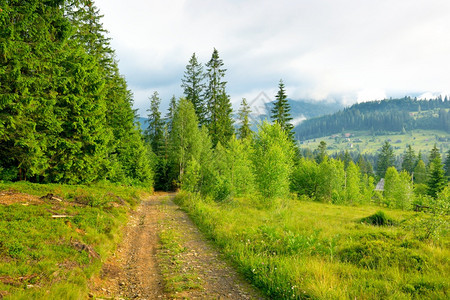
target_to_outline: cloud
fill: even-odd
[[[96,4],[105,16],[103,20],[113,39],[112,45],[117,51],[121,69],[134,91],[136,105],[145,102],[144,91],[157,89],[166,101],[175,93],[180,93],[179,85],[186,65],[192,53],[196,52],[200,61],[206,64],[215,46],[228,69],[226,76],[228,91],[236,107],[242,97],[255,98],[262,90],[270,96],[275,92],[280,78],[286,83],[286,92],[290,97],[322,100],[338,98],[348,103],[376,97],[404,94],[446,91],[450,79],[450,37],[447,33],[450,26],[450,0],[405,0],[389,1],[333,0],[301,1],[287,0],[274,1],[262,0],[175,0],[171,1],[117,0],[97,0]]]

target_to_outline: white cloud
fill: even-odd
[[[235,104],[240,102],[242,95],[255,96],[261,91],[271,92],[276,89],[280,77],[285,81],[287,94],[294,98],[323,99],[339,97],[349,103],[393,94],[399,94],[447,91],[450,80],[450,37],[447,32],[450,27],[450,0],[380,0],[376,1],[354,0],[282,0],[278,1],[260,0],[173,0],[169,1],[157,0],[150,1],[138,0],[97,0],[96,4],[105,16],[104,25],[111,33],[122,71],[128,79],[130,86],[138,87],[139,92],[134,91],[137,107],[146,100],[144,91],[157,89],[162,96],[180,92],[179,86],[184,68],[192,53],[196,52],[202,62],[208,62],[214,46],[218,49],[227,70],[228,90]]]
[[[357,102],[365,102],[373,100],[380,100],[387,99],[387,96],[384,90],[378,89],[364,89],[366,90],[362,90],[357,93]]]

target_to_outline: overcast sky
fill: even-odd
[[[125,76],[134,95],[135,105],[143,115],[149,104],[148,97],[157,90],[163,100],[162,110],[166,108],[171,95],[181,96],[181,78],[191,55],[195,52],[202,63],[206,63],[210,58],[214,47],[218,50],[227,70],[226,74],[227,88],[235,108],[244,96],[251,102],[261,91],[272,97],[276,94],[279,79],[283,79],[289,97],[294,99],[331,100],[341,100],[348,104],[355,102],[408,95],[416,96],[425,95],[450,94],[450,1],[442,0],[232,0],[96,0],[95,4],[103,15],[104,26],[110,33],[121,71]]]

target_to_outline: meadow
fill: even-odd
[[[146,192],[141,189],[125,187],[105,183],[88,186],[77,185],[71,186],[55,184],[41,185],[22,182],[15,183],[0,183],[0,298],[9,299],[83,299],[87,297],[89,278],[100,271],[102,261],[111,254],[120,239],[120,229],[126,222],[128,212],[138,204],[140,195]]]
[[[182,192],[176,197],[176,201],[188,212],[194,221],[252,283],[260,288],[271,298],[282,299],[441,299],[449,298],[450,258],[450,243],[448,227],[448,215],[439,220],[440,228],[432,237],[426,234],[434,222],[429,213],[396,210],[374,206],[344,206],[313,202],[305,198],[301,200],[289,199],[269,201],[245,198],[224,201],[219,203],[196,195]]]
[[[363,154],[376,154],[380,149],[384,141],[389,141],[393,148],[395,155],[400,155],[404,153],[407,145],[411,145],[417,154],[420,150],[423,154],[427,155],[435,143],[440,150],[444,153],[450,149],[450,133],[436,130],[412,130],[403,134],[399,133],[393,133],[381,135],[374,135],[367,131],[350,131],[346,132],[349,137],[344,137],[340,134],[303,141],[300,146],[302,148],[308,148],[312,150],[316,149],[321,141],[326,141],[328,153],[332,153],[344,151],[357,151]]]

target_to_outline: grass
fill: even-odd
[[[395,225],[395,221],[389,217],[382,211],[377,211],[376,213],[367,217],[361,219],[360,221],[367,224],[377,226],[388,226]]]
[[[169,298],[178,298],[179,294],[192,289],[201,289],[202,285],[198,275],[191,266],[188,265],[183,257],[187,250],[187,248],[183,246],[184,241],[181,233],[174,222],[171,218],[167,218],[161,221],[162,229],[159,233],[159,238],[160,248],[158,252],[159,264],[163,278],[165,291],[168,293]]]
[[[394,150],[395,155],[402,155],[406,149],[407,145],[411,145],[417,154],[420,150],[424,154],[428,154],[434,144],[444,152],[448,151],[450,148],[450,133],[442,131],[432,130],[414,130],[404,133],[406,134],[394,133],[387,135],[372,136],[369,131],[350,131],[345,133],[351,133],[351,137],[347,138],[335,135],[303,141],[301,147],[316,150],[321,140],[326,141],[328,153],[333,153],[347,150],[350,151],[357,151],[361,153],[376,154],[381,147],[384,141],[389,140]]]
[[[375,215],[380,207],[368,206],[350,207],[295,200],[278,200],[272,204],[263,203],[254,199],[238,199],[222,203],[218,203],[189,194],[182,194],[177,195],[176,201],[184,207],[198,225],[222,250],[255,285],[259,287],[271,298],[284,299],[407,299],[415,298],[428,299],[443,299],[449,297],[449,280],[450,275],[449,260],[450,255],[448,230],[440,240],[421,240],[402,223],[421,220],[423,213],[385,209],[384,215],[388,216],[394,226],[376,226],[360,221],[364,218]]]
[[[19,192],[37,196],[33,202],[13,201],[17,203],[0,204],[0,298],[9,299],[82,299],[88,297],[88,279],[100,270],[102,262],[113,251],[120,239],[120,229],[127,220],[127,213],[139,203],[139,194],[145,191],[127,187],[122,187],[105,183],[89,186],[41,185],[22,182],[16,183],[0,183],[0,193]],[[36,198],[51,194],[54,198],[50,195],[40,201]],[[62,218],[53,218],[52,215],[67,215]]]

